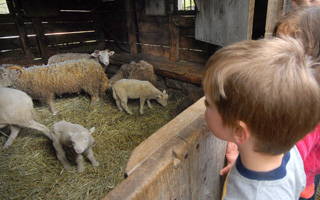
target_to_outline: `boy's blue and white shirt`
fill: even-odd
[[[231,199],[256,200],[294,200],[299,199],[300,193],[304,190],[306,183],[306,178],[304,170],[303,162],[295,145],[290,151],[284,155],[281,166],[269,172],[256,172],[245,168],[242,164],[240,155],[237,159],[235,164],[230,171],[226,179],[223,190],[222,199],[225,200]]]

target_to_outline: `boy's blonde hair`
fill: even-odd
[[[224,125],[235,128],[240,120],[246,123],[252,135],[257,142],[255,151],[276,155],[289,151],[294,145],[308,133],[311,132],[320,121],[320,91],[319,86],[316,80],[316,73],[312,66],[313,64],[309,58],[305,56],[304,49],[298,41],[292,38],[284,37],[283,39],[277,38],[272,39],[250,40],[244,41],[227,46],[217,51],[208,61],[205,68],[203,78],[203,86],[205,94],[215,103],[222,118]]]
[[[299,7],[281,17],[281,18],[277,23],[274,29],[273,36],[281,37],[286,36],[290,36],[302,42],[305,49],[306,54],[310,56],[317,61],[320,61],[320,6],[311,6],[309,7]]]

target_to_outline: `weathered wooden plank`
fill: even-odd
[[[170,61],[174,61],[173,62],[180,60],[179,50],[180,46],[179,28],[176,26],[173,20],[174,5],[172,2],[170,5],[169,26],[170,36]]]
[[[91,21],[92,19],[92,15],[91,11],[87,12],[76,12],[66,11],[64,12],[60,12],[59,16],[53,17],[42,17],[42,21],[45,22],[69,22],[74,21],[72,22],[77,22],[82,21],[80,22]],[[28,19],[27,17],[26,19]]]
[[[37,36],[38,49],[39,49],[41,57],[45,59],[48,59],[48,47],[46,43],[45,42],[45,38],[42,27],[41,19],[39,18],[32,18],[32,19],[34,30]]]
[[[92,32],[88,33],[79,33],[60,35],[49,35],[45,37],[45,40],[48,45],[59,44],[69,43],[78,42],[88,41],[93,40],[97,40],[97,36],[96,36],[95,32]]]
[[[198,101],[165,125],[134,149],[130,157],[125,170],[125,174],[129,175],[145,160],[151,155],[155,152],[164,144],[172,139],[177,133],[199,117],[204,112],[205,108],[204,104],[204,100],[203,98]]]
[[[15,24],[0,24],[0,28],[1,32],[0,33],[0,37],[11,36],[17,36],[19,35],[18,32],[17,28]]]
[[[219,139],[213,136],[211,132],[207,129],[205,123],[204,117],[203,115],[196,120],[196,121],[200,123],[196,126],[194,122],[182,130],[178,137],[183,139],[188,145],[189,152],[187,157],[190,157],[190,186],[192,195],[190,199],[221,199],[221,195],[222,187],[223,183],[219,174],[219,171],[223,168],[224,164],[226,147],[226,142]]]
[[[145,0],[145,7],[146,15],[165,15],[166,13],[166,6],[165,2],[167,2],[164,0]]]
[[[158,56],[162,57],[169,58],[170,54],[170,49],[166,47],[157,46],[145,45],[141,45],[141,53],[144,54]]]
[[[173,16],[172,20],[175,25],[182,28],[193,28],[194,30],[195,24],[195,17],[193,15],[189,15],[185,16],[177,15],[178,16]]]
[[[21,47],[20,39],[18,38],[9,38],[7,39],[0,39],[0,50],[9,50],[22,48]]]
[[[169,27],[169,23],[161,23],[156,21],[148,22],[143,22],[139,21],[138,24],[139,32],[148,32],[155,33],[164,32],[168,32]]]
[[[49,47],[50,52],[61,53],[68,53],[72,52],[83,53],[91,53],[95,50],[100,49],[104,49],[105,45],[105,43],[86,43],[82,44],[73,44],[57,46],[53,46]]]
[[[22,7],[24,11],[24,15],[27,17],[49,17],[58,16],[59,14],[59,1],[53,0],[53,1],[33,0],[30,0],[26,1],[21,1],[21,7]]]
[[[94,30],[94,24],[91,22],[74,22],[68,23],[68,22],[66,23],[44,23],[42,24],[43,30],[45,34],[50,33],[69,32],[85,31]]]
[[[200,12],[197,12],[195,24],[195,33],[196,39],[213,44],[223,46],[232,43],[240,41],[246,39],[251,39],[252,31],[253,16],[254,6],[255,0],[222,1],[216,0],[204,0],[200,1],[199,8]]]
[[[207,55],[207,52],[196,51],[186,50],[180,49],[180,60],[192,62],[199,63],[201,63],[205,64],[209,57],[209,55]]]
[[[170,37],[168,32],[152,33],[145,32],[141,32],[139,33],[140,43],[145,44],[151,44],[165,46],[169,46],[170,44]]]
[[[31,57],[25,56],[22,50],[18,51],[17,49],[17,51],[9,52],[4,52],[6,53],[1,52],[0,55],[0,64],[15,64],[23,66],[27,66],[38,65],[44,64],[44,63],[41,59],[35,60],[33,56]]]
[[[23,18],[22,18],[20,13],[19,12],[19,3],[16,2],[16,1],[10,0],[12,1],[7,1],[7,3],[10,13],[15,13],[17,22],[15,23],[20,40],[21,44],[21,47],[23,51],[27,57],[32,57],[32,53],[29,47],[28,38],[24,23]],[[14,5],[15,3],[15,7]]]
[[[9,23],[16,23],[17,21],[16,17],[14,15],[10,14],[4,14],[0,15],[0,21],[1,25],[3,22],[4,24]]]
[[[202,42],[198,40],[197,40],[192,36],[181,36],[180,34],[180,48],[194,49],[203,50],[205,51],[208,45],[208,43]]]
[[[131,54],[136,54],[138,53],[137,44],[137,39],[136,30],[135,19],[134,15],[133,4],[132,0],[125,0],[126,9],[127,19],[128,37],[129,37],[130,51]]]
[[[171,138],[168,144],[164,144],[164,148],[160,149],[149,157],[146,161],[115,188],[104,197],[103,200],[114,200],[118,199],[125,200],[140,200],[151,199],[155,200],[170,199],[190,199],[190,184],[188,180],[189,176],[188,169],[188,163],[187,159],[182,158],[182,161],[179,162],[177,157],[187,153],[187,144],[182,140],[178,138]],[[175,156],[173,156],[173,152],[175,152]]]
[[[279,18],[283,10],[284,0],[269,0],[268,3],[267,14],[265,30],[265,38],[272,38],[272,36],[275,25]]]

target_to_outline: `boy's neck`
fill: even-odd
[[[261,172],[265,172],[270,171],[277,168],[281,165],[284,154],[278,155],[271,155],[259,152],[256,152],[249,148],[243,148],[240,144],[239,148],[239,152],[241,156],[241,161],[244,166],[248,169],[254,171]]]

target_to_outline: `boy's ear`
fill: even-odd
[[[239,122],[233,133],[233,136],[236,144],[241,144],[247,142],[250,137],[250,131],[245,122],[241,121],[239,121]]]

